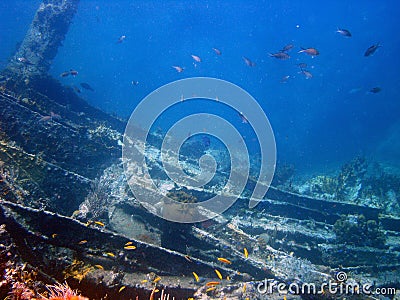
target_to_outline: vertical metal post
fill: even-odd
[[[58,48],[66,36],[74,15],[76,13],[79,0],[43,0],[39,8],[36,13],[28,31],[16,54],[12,57],[10,63],[7,65],[6,70],[16,75],[21,76],[26,79],[36,76],[41,76],[46,75],[50,67],[52,59],[56,56]]]

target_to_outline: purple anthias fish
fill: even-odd
[[[336,32],[342,35],[343,36],[347,37],[351,37],[352,36],[349,30],[345,29],[342,29],[338,28]]]
[[[375,51],[380,47],[381,47],[381,44],[380,46],[378,42],[377,44],[375,44],[369,47],[366,51],[364,55],[365,57],[366,55],[366,57],[371,55],[374,54]]]
[[[246,65],[250,67],[253,67],[257,64],[253,62],[249,59],[243,56],[243,59]]]
[[[287,53],[283,52],[278,52],[276,53],[272,53],[274,54],[269,53],[270,58],[271,57],[274,57],[281,60],[286,60],[290,58],[290,57]]]
[[[281,52],[286,52],[292,49],[294,46],[293,44],[288,44],[282,48],[283,49],[279,51]]]

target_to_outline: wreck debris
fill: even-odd
[[[10,72],[26,78],[46,76],[50,67],[51,61],[56,55],[59,47],[67,34],[69,27],[76,12],[79,0],[44,0],[37,11],[27,33],[18,50],[5,69]]]

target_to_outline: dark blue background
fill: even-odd
[[[399,59],[400,41],[398,18],[400,14],[398,1],[237,1],[82,1],[69,33],[52,66],[51,73],[65,84],[79,86],[79,82],[88,82],[96,92],[83,90],[82,94],[91,104],[123,117],[128,117],[142,98],[158,87],[171,81],[191,76],[210,76],[228,80],[244,88],[257,99],[269,118],[276,136],[279,161],[294,163],[299,171],[328,170],[357,155],[362,154],[387,161],[392,166],[399,165],[400,135]],[[40,1],[0,1],[1,44],[0,61],[3,66],[15,49],[15,45],[23,37]],[[269,57],[268,53],[276,52],[289,42],[295,45],[289,60],[282,61]],[[314,77],[306,80],[295,65],[300,62],[306,62]],[[315,59],[303,53],[297,54],[301,47],[315,47],[321,52]],[[372,57],[364,57],[365,49],[377,42],[383,44]],[[77,77],[60,78],[59,73],[72,68],[80,71]],[[346,38],[336,33],[337,27],[349,29],[353,36]],[[258,64],[253,69],[244,64],[242,56],[248,57]],[[200,56],[203,61],[194,67],[191,53]],[[383,90],[376,95],[367,92],[376,85]],[[184,73],[177,73],[171,65],[185,66]],[[121,35],[127,35],[126,40],[120,44],[115,43]],[[222,50],[221,57],[214,54],[212,47]],[[287,83],[280,83],[281,77],[291,75]],[[132,80],[140,81],[136,87],[131,85]]]

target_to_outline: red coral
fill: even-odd
[[[12,289],[10,293],[9,294],[10,299],[23,300],[29,300],[33,299],[35,295],[24,283],[20,282],[14,282],[12,285]]]
[[[72,290],[68,285],[66,282],[65,284],[47,285],[47,289],[49,290],[49,297],[47,298],[43,297],[43,300],[89,300],[88,298],[77,295],[76,291]]]

